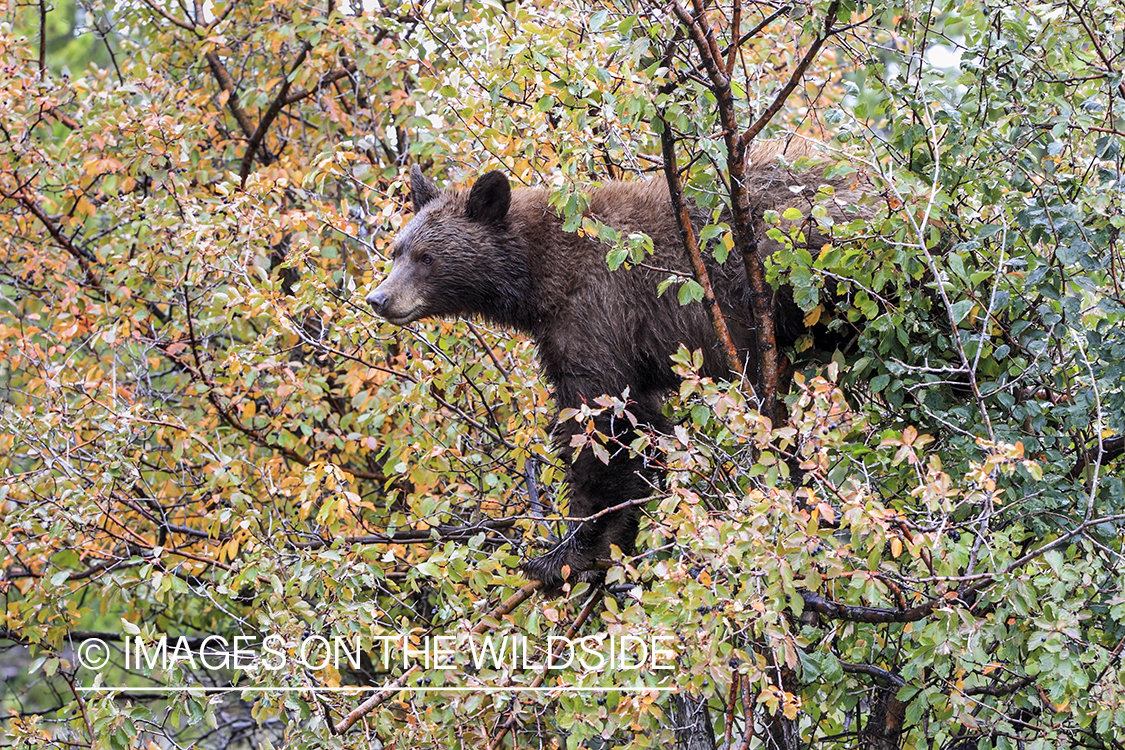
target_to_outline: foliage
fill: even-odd
[[[1119,71],[1125,12],[1112,0],[1082,3],[752,4],[517,3],[373,3],[361,8],[267,2],[145,3],[82,7],[104,26],[102,47],[40,48],[38,7],[26,8],[0,34],[0,439],[6,734],[22,746],[486,747],[646,747],[705,738],[703,747],[1118,747],[1125,737],[1122,455],[1125,443],[1123,264],[1125,88]],[[386,268],[390,240],[407,219],[409,163],[456,184],[500,166],[518,183],[547,187],[569,230],[602,235],[611,265],[644,262],[646,237],[620,235],[583,213],[589,186],[609,178],[662,177],[662,134],[671,136],[689,200],[716,211],[699,243],[720,255],[743,247],[722,211],[732,203],[731,152],[707,55],[725,64],[738,128],[823,142],[831,171],[867,194],[849,223],[830,219],[827,189],[759,225],[784,244],[817,223],[833,240],[815,255],[794,241],[765,267],[771,281],[788,283],[814,331],[787,355],[802,369],[786,397],[787,421],[759,401],[763,380],[715,383],[698,377],[699,354],[677,354],[683,385],[667,407],[678,419],[674,433],[646,439],[662,448],[668,480],[648,505],[636,555],[609,569],[605,589],[579,583],[563,600],[524,599],[516,564],[553,530],[566,494],[546,433],[551,404],[527,339],[471,321],[436,321],[396,330],[365,310],[361,294]],[[675,655],[673,672],[476,667],[467,648],[428,671],[380,661],[380,636],[525,635],[536,648],[550,635],[666,637]],[[280,670],[149,669],[125,662],[124,637],[276,636],[293,653],[309,636],[359,638],[367,654],[360,665],[310,671],[290,658]],[[707,709],[710,731],[685,731],[666,692],[485,692],[484,686],[635,686],[668,687]],[[77,656],[95,638],[110,646],[113,664],[95,675]],[[312,689],[394,682],[431,690],[354,693]],[[610,394],[571,419],[629,407],[626,394]],[[672,278],[682,304],[700,304],[699,279]],[[263,687],[239,696],[200,688]],[[585,449],[607,449],[591,429]]]

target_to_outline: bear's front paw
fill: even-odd
[[[521,564],[521,571],[530,579],[541,581],[543,585],[541,589],[544,595],[552,597],[561,595],[564,584],[569,582],[573,585],[581,581],[596,583],[604,577],[603,571],[592,569],[594,561],[588,555],[564,542],[541,556],[528,560]]]

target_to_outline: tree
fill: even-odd
[[[559,3],[160,4],[82,7],[99,22],[105,55],[84,68],[41,43],[64,9],[40,5],[0,30],[0,373],[3,377],[0,441],[7,736],[28,746],[157,746],[610,747],[1119,747],[1125,740],[1122,568],[1125,341],[1121,292],[1125,91],[1119,72],[1124,15],[1117,3],[895,4]],[[501,167],[518,183],[548,187],[568,229],[601,237],[611,266],[645,262],[645,237],[619,233],[584,215],[585,191],[602,179],[651,177],[679,184],[675,206],[714,208],[715,224],[685,234],[685,251],[746,257],[756,303],[786,283],[813,330],[791,351],[776,348],[769,305],[756,305],[757,358],[737,383],[700,379],[697,352],[674,358],[684,384],[668,406],[677,428],[648,438],[666,456],[667,484],[648,504],[637,553],[608,569],[604,588],[578,584],[561,600],[544,600],[514,570],[539,539],[555,531],[566,500],[545,433],[549,403],[529,341],[470,321],[435,321],[401,330],[383,326],[362,306],[362,292],[385,268],[391,238],[409,217],[407,167],[414,162],[455,183]],[[798,196],[785,212],[759,212],[738,178],[744,152],[765,137],[815,140],[826,174],[851,180],[868,195],[848,223],[830,219],[831,189]],[[627,635],[668,646],[674,670],[543,668],[515,659],[473,664],[484,638],[526,636],[533,662],[566,653],[549,635],[606,640]],[[160,670],[127,649],[166,636],[198,658],[209,635],[281,644],[277,667],[213,668],[192,657]],[[453,653],[408,667],[382,637],[461,636]],[[307,669],[297,656],[318,638],[361,644],[362,659]],[[706,304],[707,278],[670,276],[664,286],[684,304]],[[609,394],[574,419],[629,409],[627,394]],[[754,243],[767,233],[787,248],[757,265]],[[813,222],[833,240],[814,255],[800,241]],[[98,641],[111,659],[100,671],[83,666]]]

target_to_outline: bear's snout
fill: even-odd
[[[367,303],[377,315],[384,316],[388,299],[388,295],[384,292],[380,286],[368,294],[365,299]]]
[[[406,325],[424,316],[425,312],[424,300],[418,293],[415,285],[400,278],[395,278],[394,273],[368,294],[365,299],[376,314],[394,325]]]

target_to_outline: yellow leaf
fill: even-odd
[[[805,313],[803,322],[804,322],[805,327],[812,327],[817,324],[823,311],[823,305],[819,304],[817,306]]]

